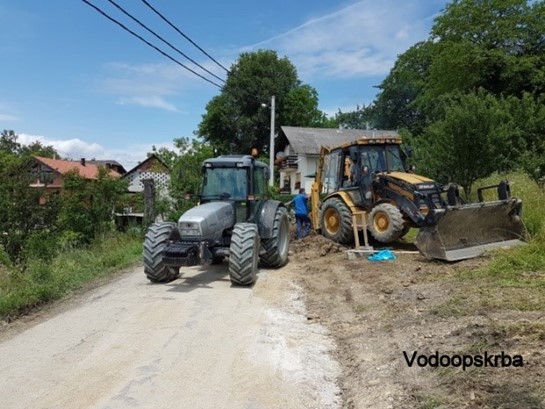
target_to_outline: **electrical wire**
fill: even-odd
[[[207,69],[181,51],[148,27],[143,23],[124,9],[124,8],[119,5],[113,0],[107,0],[124,14],[130,18],[158,39],[171,48],[206,72],[214,77],[223,83],[225,83],[225,81],[212,72]]]
[[[221,89],[221,86],[200,74],[196,72],[171,56],[154,45],[149,42],[139,35],[112,17],[108,15],[102,10],[87,0],[81,0],[86,4],[94,9],[100,14],[109,20],[118,25],[125,30],[142,41],[149,46],[164,56],[180,66],[213,85]]]
[[[220,67],[226,71],[227,74],[230,71],[226,68],[199,46],[189,37],[180,30],[174,25],[148,2],[147,0],[140,0],[153,11],[176,31],[192,44],[208,57]]]

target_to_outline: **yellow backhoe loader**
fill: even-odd
[[[429,178],[415,174],[406,164],[406,154],[401,148],[402,140],[399,136],[377,136],[361,138],[334,148],[322,147],[311,195],[313,227],[326,237],[342,244],[350,244],[354,238],[352,216],[355,211],[367,211],[367,228],[375,240],[382,243],[391,243],[403,237],[411,227],[420,228],[415,244],[419,251],[427,257],[453,261],[476,257],[486,250],[516,245],[524,242],[525,230],[521,220],[522,200],[511,197],[509,184],[506,180],[498,185],[478,189],[479,203],[465,203],[460,196],[458,187],[453,184],[444,186]],[[498,198],[493,201],[484,201],[482,192],[486,189],[496,189]]]

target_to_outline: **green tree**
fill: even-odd
[[[253,146],[262,151],[268,151],[270,132],[270,118],[271,112],[268,106],[264,107],[263,104],[269,104],[273,95],[276,99],[276,125],[320,126],[327,118],[317,109],[318,101],[317,93],[312,87],[302,84],[298,77],[296,69],[288,58],[279,58],[274,50],[260,50],[256,52],[242,53],[237,61],[231,68],[222,91],[207,104],[206,111],[196,133],[221,153],[249,153]]]
[[[352,111],[342,112],[340,109],[330,121],[332,126],[327,126],[333,128],[340,127],[346,129],[367,129],[375,127],[374,120],[370,106],[361,106],[357,105],[356,110]]]
[[[42,188],[29,186],[35,181],[32,171],[32,154],[57,154],[51,146],[45,146],[37,141],[29,146],[23,146],[17,141],[18,136],[13,130],[3,130],[0,136],[0,209],[0,244],[13,262],[19,262],[29,254],[28,247],[39,248],[29,244],[41,242],[36,239],[38,235],[51,233],[54,229],[54,223],[57,217],[58,207],[57,201],[53,200],[44,205],[40,205],[40,198],[44,193]],[[50,246],[49,253],[43,252],[40,256],[46,257],[54,252],[54,246]],[[47,243],[42,237],[41,243]]]
[[[77,171],[70,172],[64,175],[64,187],[61,199],[61,207],[57,225],[60,231],[72,237],[77,241],[83,243],[89,243],[98,235],[112,228],[112,220],[114,208],[127,189],[127,180],[110,177],[106,168],[100,166],[97,180],[88,180],[81,177]]]
[[[380,91],[369,109],[374,127],[381,129],[408,129],[411,133],[416,135],[420,134],[428,123],[426,114],[420,105],[419,100],[429,76],[428,72],[436,51],[437,45],[429,41],[425,41],[416,44],[399,56],[392,69],[388,75],[378,87]]]
[[[446,7],[445,12],[436,19],[431,35],[431,40],[441,45],[429,75],[429,90],[438,93],[454,89],[459,91],[483,88],[496,95],[513,95],[521,97],[524,91],[537,95],[545,90],[545,79],[543,73],[545,65],[545,43],[542,36],[545,31],[545,3],[525,0],[455,0]]]
[[[417,139],[417,150],[424,173],[434,177],[438,180],[444,182],[456,182],[463,187],[466,195],[470,193],[472,185],[477,179],[486,177],[498,170],[506,170],[513,165],[513,158],[518,156],[518,151],[523,147],[523,139],[515,137],[520,133],[514,127],[513,117],[510,112],[511,101],[498,98],[482,90],[476,93],[462,94],[445,98],[441,103],[444,113],[444,117],[429,126],[421,138]]]

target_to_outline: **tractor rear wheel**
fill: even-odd
[[[273,223],[272,238],[261,240],[261,248],[265,251],[260,257],[261,264],[265,267],[271,267],[275,268],[284,266],[287,262],[288,258],[289,244],[289,220],[287,210],[283,207],[279,207],[276,211]]]
[[[330,198],[323,203],[320,214],[320,227],[323,236],[336,242],[343,244],[349,244],[353,242],[354,237],[353,236],[352,215],[346,204],[338,198]]]
[[[259,258],[260,240],[257,225],[252,223],[236,223],[233,229],[230,246],[229,265],[229,270],[230,280],[233,284],[246,286],[254,283],[257,276],[257,267]]]
[[[162,253],[172,235],[178,234],[176,223],[169,222],[151,224],[145,236],[143,253],[144,263],[144,271],[147,277],[150,281],[160,283],[169,282],[175,279],[179,276],[179,267],[173,267],[165,265],[162,260]]]
[[[372,208],[370,213],[368,227],[373,237],[378,241],[382,243],[389,243],[397,240],[406,232],[402,215],[399,209],[395,205],[388,203],[381,203]]]

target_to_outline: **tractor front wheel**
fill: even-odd
[[[172,267],[164,264],[162,258],[162,253],[168,243],[169,239],[174,235],[178,234],[176,223],[167,222],[151,224],[145,236],[143,253],[144,263],[144,271],[147,277],[150,281],[160,283],[169,282],[175,279],[179,276],[179,267]]]
[[[372,208],[370,213],[368,227],[373,237],[378,241],[382,243],[389,243],[397,240],[406,232],[402,215],[400,211],[396,206],[389,203],[381,203]]]
[[[250,285],[255,282],[257,275],[257,267],[259,258],[260,240],[257,225],[252,223],[236,223],[233,229],[230,246],[229,263],[229,272],[231,283],[244,286]]]

